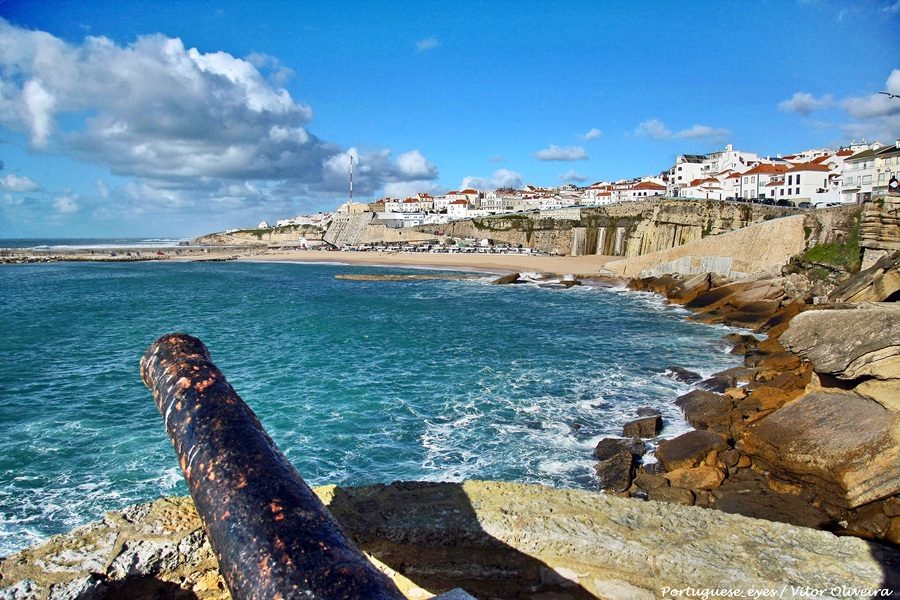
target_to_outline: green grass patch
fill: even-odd
[[[843,241],[839,242],[820,244],[809,248],[800,258],[805,262],[829,265],[843,269],[849,272],[859,271],[861,255],[859,227],[860,228],[859,215],[857,214],[854,224],[850,230],[848,236]]]

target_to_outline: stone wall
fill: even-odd
[[[278,227],[271,229],[243,230],[230,233],[215,233],[193,239],[193,243],[201,245],[268,245],[291,244],[299,243],[300,237],[309,240],[323,240],[323,230],[317,227],[308,225],[293,225],[289,226]]]
[[[468,482],[464,483],[398,483],[357,488],[324,487],[315,490],[342,527],[379,568],[388,574],[408,598],[421,599],[459,586],[479,598],[627,598],[645,600],[663,596],[663,588],[781,589],[785,584],[825,591],[840,586],[870,590],[887,586],[900,555],[896,552],[852,537],[698,508],[612,497],[600,493],[500,482]],[[197,515],[189,498],[167,498],[108,514],[102,522],[87,525],[0,561],[0,598],[188,598],[218,600],[229,598]]]
[[[790,258],[802,252],[806,246],[803,215],[796,215],[754,225],[739,230],[708,237],[669,249],[606,263],[603,268],[614,276],[641,277],[657,276],[668,273],[691,274],[709,272],[723,275],[732,279],[739,279],[752,275],[767,272],[774,273],[789,262]]]

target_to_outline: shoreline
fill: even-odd
[[[536,256],[509,254],[485,254],[473,253],[459,254],[403,253],[265,249],[249,246],[224,248],[206,247],[181,247],[145,249],[127,248],[117,250],[114,255],[107,249],[92,251],[88,248],[59,251],[24,249],[4,249],[4,254],[0,256],[0,264],[39,264],[61,262],[146,262],[150,261],[203,262],[231,261],[264,263],[271,262],[307,264],[324,263],[347,265],[363,265],[390,268],[428,268],[457,271],[462,270],[501,274],[515,272],[536,272],[560,275],[572,274],[584,277],[598,277],[601,266],[624,257],[603,255],[563,256]]]

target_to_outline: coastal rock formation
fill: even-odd
[[[662,596],[663,588],[781,589],[785,585],[823,589],[841,587],[874,590],[895,585],[900,553],[857,538],[835,536],[827,532],[690,507],[612,497],[598,493],[510,483],[474,482],[462,483],[398,483],[357,488],[325,487],[315,490],[344,529],[379,569],[387,573],[409,599],[423,599],[458,586],[477,597],[616,598],[650,599]],[[167,498],[108,514],[103,521],[86,526],[4,559],[0,565],[0,597],[7,598],[175,598],[228,599],[193,504],[186,498]],[[691,492],[657,487],[656,496],[691,496]]]
[[[870,267],[861,271],[836,288],[830,293],[828,298],[830,302],[838,303],[855,302],[883,302],[896,299],[900,292],[900,251],[883,257]]]
[[[781,337],[781,343],[793,352],[810,361],[816,372],[848,380],[869,377],[881,380],[891,379],[900,380],[900,304],[894,303],[859,304],[852,308],[844,309],[807,311],[792,319],[789,328]]]
[[[636,439],[605,438],[599,442],[594,451],[594,455],[598,462],[595,467],[596,474],[601,488],[615,492],[623,492],[628,489],[631,484],[637,463],[640,458],[645,452],[644,444]]]
[[[893,195],[886,195],[865,203],[860,224],[860,245],[863,252],[862,269],[867,269],[883,257],[900,250],[900,197]]]
[[[735,447],[741,452],[751,456],[755,466],[784,481],[814,487],[820,500],[842,508],[853,508],[900,493],[900,417],[873,401],[855,394],[818,391],[807,394],[746,428]]]

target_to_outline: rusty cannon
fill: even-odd
[[[174,446],[191,495],[232,596],[236,600],[318,598],[402,599],[403,595],[386,575],[377,570],[344,534],[323,505],[265,431],[256,416],[212,362],[207,349],[199,339],[183,334],[168,334],[153,343],[139,362],[142,380],[151,391]]]

